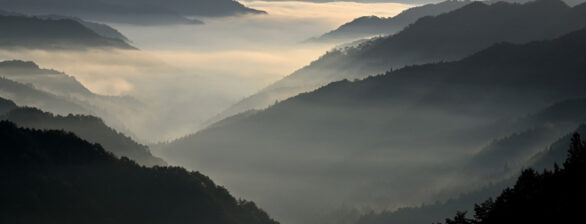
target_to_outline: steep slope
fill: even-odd
[[[306,204],[307,209],[319,210],[337,203],[391,207],[398,203],[428,200],[443,187],[455,188],[449,180],[433,174],[451,168],[445,166],[462,156],[476,152],[496,136],[475,137],[474,141],[466,141],[468,131],[487,126],[497,120],[520,116],[569,98],[586,96],[586,90],[581,86],[586,80],[586,30],[581,30],[551,41],[535,42],[523,45],[499,44],[457,62],[429,64],[409,67],[359,81],[341,81],[330,84],[313,92],[302,94],[279,103],[264,110],[237,117],[171,143],[161,153],[164,160],[211,173],[236,191],[240,191],[272,209],[271,213],[283,220],[284,212],[276,209],[290,211],[301,204]],[[255,191],[259,185],[269,183],[272,190]],[[258,183],[242,177],[262,177],[266,182]],[[302,179],[304,183],[283,181],[289,178]],[[315,194],[302,195],[298,192],[311,192]],[[427,189],[430,185],[440,189]],[[331,189],[325,192],[319,189]]]
[[[85,26],[87,28],[93,31],[99,35],[104,37],[121,40],[127,42],[130,40],[121,33],[117,30],[105,24],[98,23],[86,21],[75,17],[62,16],[56,15],[45,15],[43,16],[36,16],[36,18],[57,20],[68,19],[74,20]],[[21,13],[12,12],[8,12],[0,9],[0,15],[5,16],[28,16]]]
[[[496,197],[504,189],[514,184],[514,180],[507,180],[499,183],[488,185],[480,190],[464,194],[462,194],[456,198],[448,200],[444,202],[437,202],[433,204],[426,204],[415,207],[404,207],[393,211],[373,212],[361,216],[351,223],[360,224],[426,224],[435,223],[459,211],[470,210],[474,208],[474,204],[491,197]]]
[[[352,21],[341,26],[317,38],[310,39],[309,42],[342,42],[379,35],[388,35],[396,33],[400,31],[409,25],[426,16],[436,16],[440,14],[449,12],[462,7],[470,3],[470,0],[448,0],[443,2],[414,7],[406,10],[393,17],[385,18],[374,16],[366,16],[357,18]]]
[[[0,97],[11,100],[20,105],[34,106],[53,113],[65,115],[70,113],[79,114],[92,114],[88,109],[67,99],[37,89],[30,85],[26,85],[13,81],[0,76]]]
[[[586,98],[563,101],[538,112],[525,117],[505,122],[497,122],[498,129],[506,129],[514,133],[506,137],[497,139],[470,158],[466,158],[463,163],[455,167],[454,173],[450,175],[453,180],[455,176],[473,183],[480,179],[497,184],[490,184],[484,187],[479,191],[473,191],[442,203],[429,204],[416,207],[406,207],[391,211],[373,212],[360,216],[355,223],[362,224],[381,224],[385,223],[402,224],[423,224],[434,223],[459,211],[472,210],[474,204],[490,197],[494,197],[505,188],[514,184],[514,180],[523,168],[531,167],[537,170],[551,169],[553,163],[562,164],[566,157],[567,147],[570,143],[572,133],[586,134],[586,126],[582,125],[576,129],[576,125],[586,123]],[[482,133],[491,136],[494,130],[486,130]]]
[[[0,175],[4,183],[0,186],[0,222],[5,223],[164,223],[276,224],[266,213],[256,207],[254,203],[235,199],[225,188],[218,186],[206,176],[196,172],[188,172],[181,168],[166,167],[146,168],[126,159],[118,159],[105,151],[100,145],[92,144],[78,138],[74,135],[60,131],[41,131],[18,128],[12,123],[0,121],[0,167],[3,171]]]
[[[35,108],[13,108],[14,103],[0,107],[0,111],[7,111],[0,114],[0,120],[7,120],[13,122],[22,127],[38,129],[54,130],[63,130],[73,133],[89,142],[101,144],[106,150],[113,153],[117,156],[122,156],[127,157],[143,165],[149,166],[162,165],[167,165],[164,161],[159,158],[153,157],[146,146],[138,144],[130,138],[105,125],[101,119],[92,116],[82,115],[78,115],[56,116],[50,113],[44,112]],[[10,101],[0,98],[2,102]]]
[[[21,48],[44,49],[76,49],[99,48],[106,48],[135,49],[122,40],[103,37],[76,21],[71,19],[44,19],[35,17],[19,16],[0,16],[0,29],[4,33],[0,38],[0,48]]]
[[[78,114],[96,115],[105,120],[107,124],[127,134],[133,136],[132,132],[128,130],[128,127],[136,127],[137,123],[141,122],[144,118],[136,115],[136,111],[145,109],[145,105],[141,102],[131,97],[125,96],[104,96],[95,94],[89,90],[73,77],[61,72],[50,69],[41,68],[33,62],[27,61],[14,60],[8,61],[0,62],[0,76],[4,79],[0,84],[0,97],[2,97],[13,100],[19,105],[35,107],[50,112],[63,115],[71,113]],[[51,98],[52,101],[62,101],[57,104],[42,99]],[[81,109],[70,106],[63,106],[65,103],[74,105],[78,105]]]
[[[4,114],[12,110],[17,108],[17,105],[13,102],[12,101],[1,98],[0,99],[0,114]]]
[[[489,199],[475,206],[473,219],[467,218],[465,212],[460,212],[452,219],[446,219],[446,224],[467,224],[516,223],[570,223],[583,217],[581,213],[586,196],[584,189],[586,184],[586,142],[582,141],[579,135],[575,134],[572,138],[567,158],[563,164],[562,168],[556,166],[553,171],[536,172],[532,169],[528,169],[523,172],[513,187],[505,189],[496,199]]]
[[[40,68],[36,63],[29,61],[11,60],[9,61],[4,61],[0,62],[0,76],[20,83],[29,84],[40,90],[63,96],[69,95],[74,96],[89,96],[94,94],[73,77],[61,72],[49,69]]]
[[[218,16],[230,16],[242,14],[253,14],[266,13],[259,10],[248,8],[237,1],[231,0],[121,0],[102,0],[111,4],[119,4],[124,3],[124,5],[136,5],[143,4],[157,7],[179,13],[182,15],[191,16],[217,17]]]
[[[54,15],[50,15],[48,16],[38,16],[39,18],[56,20],[67,19],[75,20],[89,29],[93,31],[99,35],[104,37],[109,38],[121,40],[127,42],[130,40],[119,31],[108,25],[99,23],[86,21],[75,17],[71,17]]]
[[[434,17],[427,17],[420,20],[393,36],[371,40],[356,47],[330,51],[309,65],[280,80],[257,93],[235,104],[211,120],[212,122],[251,109],[262,109],[276,101],[285,99],[303,92],[310,91],[331,82],[346,79],[362,78],[409,65],[460,59],[499,42],[525,43],[530,41],[551,39],[579,29],[586,27],[586,4],[581,5],[571,8],[559,0],[540,0],[522,5],[501,2],[489,5],[479,2],[474,2],[454,11]]]
[[[251,13],[263,13],[263,12],[245,7],[237,1],[229,0],[0,0],[0,8],[7,10],[36,15],[56,14],[67,16],[72,16],[93,21],[134,24],[141,25],[161,25],[184,24],[201,24],[202,22],[196,19],[188,18],[192,16],[228,16]]]

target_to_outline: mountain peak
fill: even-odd
[[[6,60],[8,61],[4,61],[0,62],[0,69],[39,69],[39,66],[35,63],[31,61],[13,60]]]
[[[570,8],[570,6],[561,0],[536,0],[534,1],[533,1],[526,3],[526,5],[535,7],[548,8],[546,9],[559,8]]]

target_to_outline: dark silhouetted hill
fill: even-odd
[[[468,0],[461,1],[457,0],[448,0],[440,3],[429,4],[408,9],[393,17],[385,18],[374,16],[366,16],[357,18],[352,21],[341,26],[317,38],[310,39],[311,42],[342,42],[379,35],[388,35],[396,33],[425,16],[434,16],[460,8],[472,2]]]
[[[406,207],[394,211],[374,212],[363,215],[355,222],[361,224],[381,224],[385,223],[404,224],[419,224],[434,223],[459,211],[472,210],[474,204],[487,198],[497,196],[505,188],[513,185],[516,178],[522,169],[529,167],[539,170],[550,169],[554,163],[562,164],[566,157],[567,149],[572,135],[566,133],[575,133],[586,134],[586,129],[583,125],[576,129],[576,125],[586,123],[586,98],[568,100],[557,103],[538,112],[522,118],[504,122],[498,122],[498,127],[515,126],[515,129],[505,128],[517,133],[497,139],[460,165],[455,167],[456,175],[464,175],[462,179],[479,179],[499,184],[490,184],[477,191],[470,192],[444,202],[424,205],[416,207]],[[485,130],[483,134],[492,135],[499,134],[491,130]]]
[[[44,19],[60,20],[63,19],[71,19],[76,21],[93,31],[99,35],[108,38],[116,39],[121,40],[129,43],[129,39],[120,32],[117,30],[108,25],[104,24],[86,21],[83,20],[75,17],[71,17],[54,15],[50,15],[48,16],[37,16]]]
[[[144,25],[194,24],[202,24],[200,20],[189,18],[193,16],[230,16],[242,14],[257,13],[265,13],[261,11],[248,8],[236,1],[230,0],[0,0],[0,8],[7,10],[35,15],[42,15],[53,14],[67,16],[72,16],[88,20],[95,21]]]
[[[554,169],[541,172],[530,169],[523,171],[514,186],[506,189],[497,198],[487,200],[475,206],[473,218],[467,218],[465,212],[459,212],[454,218],[446,219],[445,224],[508,223],[571,223],[582,218],[581,213],[586,196],[584,189],[586,185],[586,143],[581,140],[580,135],[574,134],[571,139],[570,148],[566,159],[561,168],[556,165]]]
[[[124,41],[129,42],[128,38],[121,33],[117,30],[105,24],[98,23],[86,21],[75,17],[62,16],[56,15],[46,15],[44,16],[40,15],[36,18],[57,20],[68,19],[74,20],[85,26],[87,28],[93,31],[99,35],[104,37],[116,39]],[[28,16],[22,13],[10,12],[4,11],[0,9],[0,15],[5,16]]]
[[[277,223],[252,202],[234,199],[225,188],[218,186],[207,177],[197,172],[189,172],[182,168],[170,167],[160,167],[148,168],[140,166],[126,158],[118,159],[97,144],[91,144],[69,133],[61,131],[43,131],[18,128],[12,123],[1,121],[0,126],[0,166],[3,171],[0,176],[3,181],[0,187],[0,222],[5,223],[89,223],[164,223],[273,224]]]
[[[70,113],[77,114],[95,115],[103,119],[110,126],[131,136],[136,137],[133,132],[129,131],[130,126],[135,128],[136,120],[143,118],[136,116],[138,110],[145,110],[146,105],[139,101],[129,96],[106,96],[95,94],[89,90],[81,83],[72,76],[50,69],[41,68],[33,62],[14,60],[8,61],[0,62],[0,76],[15,82],[24,84],[27,88],[15,88],[7,89],[0,83],[0,89],[4,89],[4,92],[0,91],[0,97],[4,97],[15,101],[19,105],[35,107],[50,112],[62,115],[66,115]],[[68,110],[72,107],[57,107],[50,103],[29,96],[45,95],[51,95],[54,99],[72,104],[78,105],[85,110]]]
[[[17,105],[13,102],[12,101],[1,98],[0,99],[0,114],[4,114],[12,110],[17,108]]]
[[[275,102],[304,92],[313,90],[328,83],[345,79],[361,78],[410,65],[444,61],[458,60],[499,42],[524,43],[539,40],[552,39],[582,28],[586,27],[586,4],[581,5],[570,8],[559,0],[540,0],[521,5],[501,2],[489,5],[479,2],[474,2],[454,11],[436,16],[423,18],[394,35],[365,42],[356,47],[330,51],[309,65],[299,70],[253,95],[235,104],[211,120],[216,121],[234,114],[252,109],[262,109]]]
[[[265,13],[264,11],[248,8],[237,1],[231,0],[124,0],[120,1],[114,0],[102,0],[111,4],[119,4],[124,3],[124,5],[135,5],[144,4],[161,8],[180,13],[181,15],[194,16],[216,17],[217,16],[229,16],[243,14],[254,14]]]
[[[39,110],[35,108],[15,108],[10,104],[5,107],[0,107],[0,111],[7,111],[4,113],[0,114],[0,119],[13,122],[22,127],[46,130],[63,130],[71,132],[88,141],[100,144],[108,151],[113,153],[118,156],[122,156],[127,157],[143,165],[149,166],[162,165],[167,165],[164,161],[151,155],[148,147],[138,144],[130,138],[109,127],[100,119],[92,116],[84,115],[78,115],[56,116],[50,113]],[[9,101],[4,99],[0,98],[3,101]]]
[[[135,49],[123,40],[104,37],[99,35],[79,22],[71,19],[44,19],[35,17],[21,16],[0,16],[0,29],[4,33],[0,38],[0,48],[21,48],[44,49],[76,49],[99,48],[108,48]]]

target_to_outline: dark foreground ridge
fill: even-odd
[[[2,184],[0,186],[0,223],[57,223],[61,224],[70,223],[179,223],[240,224],[273,224],[277,223],[253,203],[233,198],[225,188],[216,185],[207,177],[197,172],[189,172],[181,168],[171,167],[162,167],[148,168],[140,166],[126,158],[118,159],[103,149],[100,145],[88,143],[72,134],[61,131],[43,131],[19,128],[10,122],[0,121],[0,163]]]
[[[506,189],[495,199],[489,199],[482,203],[475,206],[474,218],[466,218],[466,212],[460,212],[452,219],[446,219],[446,224],[482,224],[505,223],[571,223],[581,219],[586,199],[586,156],[586,143],[581,140],[580,135],[574,133],[567,158],[561,169],[556,163],[553,171],[546,170],[540,173],[532,169],[524,170],[514,186]]]

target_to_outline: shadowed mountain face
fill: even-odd
[[[489,199],[474,206],[474,218],[467,218],[465,212],[460,212],[452,219],[446,219],[445,224],[468,224],[519,223],[523,222],[534,223],[570,223],[582,217],[581,209],[586,198],[586,194],[584,190],[586,186],[586,143],[581,140],[580,135],[573,134],[567,156],[561,169],[557,164],[552,171],[537,172],[532,169],[524,170],[513,187],[507,188],[495,199]]]
[[[4,114],[12,110],[17,108],[17,105],[13,102],[12,101],[1,98],[0,99],[0,114]]]
[[[386,18],[371,16],[360,17],[333,30],[317,38],[310,39],[309,42],[340,42],[347,41],[379,35],[387,35],[396,33],[423,17],[428,16],[435,16],[440,14],[449,12],[462,7],[472,2],[468,0],[461,1],[455,0],[449,0],[435,4],[429,4],[408,9],[394,17]]]
[[[537,113],[515,120],[500,121],[487,127],[481,128],[481,133],[469,132],[468,137],[478,135],[497,136],[501,133],[515,133],[508,136],[494,140],[480,151],[462,162],[456,167],[454,175],[463,175],[462,179],[469,180],[482,180],[498,184],[491,184],[478,191],[471,192],[445,202],[422,206],[402,208],[395,211],[374,212],[358,217],[356,223],[361,224],[382,224],[386,223],[401,224],[425,224],[434,223],[452,215],[459,211],[472,210],[474,204],[482,201],[488,198],[497,196],[500,191],[514,184],[512,180],[517,177],[521,169],[531,167],[537,170],[551,169],[554,163],[562,164],[566,158],[567,150],[572,134],[567,134],[576,132],[582,135],[586,135],[586,126],[582,125],[576,129],[576,125],[586,123],[586,99],[582,98],[563,101],[555,104]]]
[[[63,96],[90,96],[94,94],[90,91],[73,77],[67,75],[61,72],[49,69],[43,69],[33,62],[27,61],[14,60],[10,61],[6,61],[0,62],[0,76],[21,83],[29,84],[40,90]]]
[[[137,117],[128,114],[136,114],[137,110],[143,109],[146,106],[141,102],[131,97],[123,96],[104,96],[95,94],[89,90],[73,77],[61,72],[49,69],[40,68],[33,62],[29,62],[17,60],[0,62],[0,75],[2,78],[0,85],[0,96],[14,101],[19,105],[35,107],[55,114],[66,115],[70,113],[77,114],[96,115],[105,120],[107,124],[130,135],[132,134],[127,129],[126,125],[135,124],[136,120],[132,119]]]
[[[34,106],[55,113],[65,115],[70,113],[79,114],[92,114],[89,110],[75,103],[53,94],[42,91],[35,88],[31,85],[26,85],[1,77],[0,78],[0,97],[12,100],[13,101],[20,105]]]
[[[98,23],[85,21],[81,19],[75,17],[71,17],[54,15],[51,15],[47,16],[37,16],[40,18],[54,20],[70,19],[78,22],[99,35],[108,38],[121,40],[129,43],[129,39],[117,30],[105,24]]]
[[[74,133],[84,139],[91,142],[100,144],[108,151],[113,153],[118,156],[122,156],[127,157],[143,165],[149,166],[160,165],[167,165],[164,161],[158,158],[152,156],[148,148],[135,142],[130,138],[105,125],[101,119],[90,116],[78,115],[58,116],[33,108],[19,108],[11,101],[0,98],[0,102],[10,102],[8,103],[0,103],[0,112],[3,111],[0,115],[0,120],[8,120],[22,127],[38,129],[54,130],[63,130]]]
[[[93,31],[99,35],[103,37],[121,40],[127,42],[130,40],[126,37],[117,30],[107,25],[93,22],[85,21],[81,19],[74,17],[63,16],[55,15],[47,15],[43,16],[35,16],[40,19],[59,20],[67,19],[70,20],[74,20],[85,26],[87,28]],[[22,13],[10,12],[4,11],[0,9],[0,15],[5,16],[28,16]]]
[[[179,14],[189,16],[204,16],[208,17],[223,16],[227,16],[250,13],[256,14],[257,13],[264,13],[266,12],[248,8],[236,1],[232,0],[121,0],[101,0],[110,4],[133,5],[138,5],[143,4],[157,7],[179,13]]]
[[[333,81],[348,79],[360,78],[384,72],[393,68],[398,68],[408,65],[460,59],[499,42],[524,43],[535,40],[551,39],[579,29],[586,27],[586,4],[581,5],[571,8],[559,0],[540,0],[522,5],[501,2],[489,5],[478,2],[474,2],[454,11],[434,17],[425,17],[393,36],[371,40],[354,47],[329,52],[314,62],[232,106],[211,121],[216,121],[237,113],[252,109],[264,108],[276,101],[285,99],[303,92],[312,90]]]
[[[59,131],[41,131],[18,128],[12,123],[0,121],[0,168],[4,171],[0,175],[4,183],[0,186],[0,222],[5,223],[163,223],[276,224],[265,212],[257,208],[255,203],[234,199],[225,188],[218,186],[206,176],[196,172],[189,172],[180,168],[165,167],[145,168],[125,158],[118,159],[103,149],[100,145],[88,143],[72,134]]]
[[[92,48],[106,48],[135,49],[122,39],[117,39],[101,36],[77,21],[70,19],[45,19],[41,18],[15,15],[14,16],[6,15],[0,15],[0,28],[3,34],[0,38],[0,48],[20,48],[43,49],[68,49],[72,50]]]
[[[343,81],[332,83],[313,92],[299,95],[258,112],[240,115],[218,123],[196,134],[173,142],[166,146],[161,153],[166,160],[210,173],[233,189],[255,198],[278,217],[299,207],[307,208],[307,218],[314,211],[336,204],[350,203],[357,206],[364,205],[391,207],[397,203],[429,200],[443,188],[459,188],[437,174],[450,169],[444,166],[464,155],[477,151],[489,142],[495,135],[466,140],[470,131],[489,125],[499,119],[521,116],[562,100],[586,95],[582,83],[586,82],[586,29],[556,39],[522,45],[498,44],[457,62],[412,66],[382,75],[355,82]],[[271,185],[270,190],[256,191],[261,185]],[[438,186],[432,190],[428,186]],[[319,189],[331,189],[326,192]]]
[[[0,8],[7,10],[21,12],[35,15],[54,14],[79,17],[79,18],[105,22],[124,23],[143,25],[187,24],[198,24],[202,22],[187,18],[187,16],[227,16],[250,13],[264,13],[264,12],[248,8],[237,2],[232,0],[121,0],[123,1],[115,0],[0,0]]]

